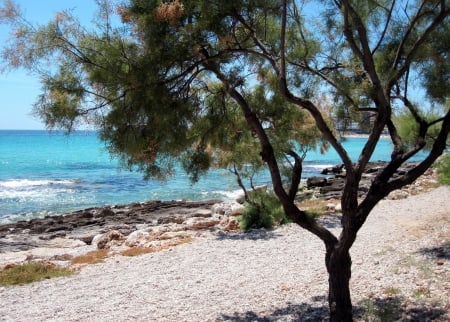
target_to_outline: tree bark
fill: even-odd
[[[353,321],[352,303],[351,300],[349,284],[351,276],[351,258],[348,250],[343,251],[336,249],[331,250],[327,250],[326,257],[326,265],[329,276],[329,294],[328,299],[329,303],[330,317],[330,322],[344,322]]]

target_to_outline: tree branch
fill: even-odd
[[[294,202],[301,180],[303,158],[302,158],[295,152],[291,150],[291,151],[288,152],[288,155],[294,158],[294,163],[292,171],[291,182],[288,194],[291,201],[292,202]]]
[[[388,88],[391,89],[394,85],[404,74],[410,67],[412,63],[417,52],[421,46],[427,39],[432,32],[441,25],[444,20],[450,15],[450,7],[446,9],[445,1],[441,1],[441,6],[440,12],[431,23],[418,38],[413,45],[410,50],[405,56],[403,65],[392,75],[388,82]],[[404,42],[403,41],[399,48],[399,53],[392,68],[394,72],[399,63],[401,55],[400,55],[404,50]],[[409,30],[413,28],[415,23],[418,21],[419,16],[418,18],[413,20],[414,24],[411,24]],[[402,38],[406,40],[408,36],[410,31],[408,30],[407,34]],[[420,12],[420,8],[418,14],[418,16]]]
[[[374,55],[377,50],[382,43],[385,37],[389,25],[391,21],[392,13],[396,3],[396,0],[392,0],[391,6],[389,10],[388,11],[388,16],[387,16],[385,25],[377,44],[375,46],[373,50],[372,51],[372,55]]]
[[[224,85],[226,91],[236,102],[241,107],[248,125],[254,130],[259,140],[262,149],[261,154],[263,160],[267,163],[271,176],[274,190],[283,206],[285,213],[289,216],[291,220],[320,238],[329,248],[337,243],[337,239],[329,230],[317,223],[314,219],[309,217],[294,204],[284,189],[278,164],[270,141],[263,127],[255,114],[250,107],[245,99],[232,85],[224,74],[219,69],[209,64],[208,67]]]
[[[404,35],[403,36],[399,46],[397,50],[396,56],[393,63],[392,69],[395,70],[404,52],[404,47],[409,36],[412,32],[415,25],[424,14],[421,11],[425,5],[427,1],[423,0],[416,13],[415,17],[411,20],[407,29]],[[406,7],[405,10],[406,12]]]

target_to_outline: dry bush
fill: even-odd
[[[297,203],[297,205],[301,210],[314,212],[320,215],[321,214],[325,214],[327,210],[328,206],[327,205],[331,202],[321,199],[307,199]]]
[[[73,265],[78,264],[93,264],[103,262],[105,258],[107,258],[109,254],[109,250],[105,249],[100,249],[92,251],[91,251],[83,255],[82,255],[75,257],[71,260],[71,264]]]
[[[170,2],[160,4],[156,11],[156,17],[157,21],[163,21],[167,22],[172,25],[176,25],[180,18],[183,16],[184,12],[184,6],[179,0],[175,0]]]
[[[130,256],[130,257],[134,256],[138,256],[149,253],[155,252],[155,248],[153,247],[132,247],[130,248],[129,248],[120,252],[121,255],[126,256]]]
[[[160,251],[183,244],[191,242],[193,238],[189,236],[185,236],[187,237],[178,238],[169,242],[159,246],[147,247],[134,247],[121,251],[120,254],[124,256],[137,256],[149,253],[159,252]]]

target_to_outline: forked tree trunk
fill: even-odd
[[[335,322],[353,321],[352,307],[349,284],[351,275],[351,258],[348,250],[341,253],[336,250],[327,251],[326,258],[326,264],[329,277],[329,298],[328,296],[330,315],[330,321]]]

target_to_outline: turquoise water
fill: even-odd
[[[12,131],[2,130],[0,134],[0,222],[12,221],[50,215],[96,206],[120,204],[150,200],[164,200],[185,199],[189,200],[228,199],[235,197],[240,192],[234,176],[226,170],[213,170],[197,184],[191,185],[187,176],[181,171],[165,182],[143,180],[141,174],[121,169],[116,159],[112,159],[94,132],[77,132],[68,136],[59,132],[33,131]],[[309,152],[304,165],[304,177],[315,175],[325,166],[340,163],[338,156],[333,150],[323,155],[317,152]],[[351,138],[343,143],[355,161],[365,140],[363,138]],[[372,160],[388,160],[391,150],[389,140],[382,140]],[[270,181],[267,175],[262,174],[258,177],[257,184],[266,184]]]

